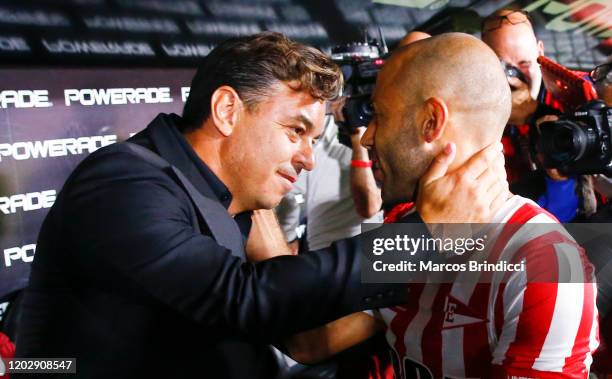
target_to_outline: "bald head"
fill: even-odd
[[[386,62],[378,76],[373,98],[375,114],[362,139],[362,144],[373,149],[377,156],[378,167],[375,172],[382,185],[383,200],[387,205],[405,201],[411,201],[418,182],[435,156],[439,154],[449,141],[457,144],[457,155],[449,170],[455,169],[478,151],[492,143],[500,141],[506,123],[510,114],[511,102],[510,89],[501,65],[494,52],[481,41],[469,35],[460,33],[449,33],[425,39],[397,49]]]
[[[434,97],[441,99],[448,106],[449,118],[455,129],[461,129],[461,133],[470,133],[483,145],[500,138],[509,116],[511,103],[509,86],[503,70],[494,52],[478,39],[464,33],[447,33],[416,42],[396,51],[386,63],[377,86],[392,88],[408,103],[415,102],[422,102]]]
[[[427,33],[418,31],[412,31],[405,35],[402,39],[398,44],[397,48],[401,47],[406,46],[414,42],[415,42],[431,37],[431,35]]]
[[[365,146],[372,148],[376,153],[378,165],[375,173],[382,184],[383,201],[388,205],[414,200],[414,193],[418,182],[433,160],[450,141],[457,145],[457,154],[449,170],[454,170],[485,146],[500,140],[510,113],[510,89],[503,69],[493,51],[478,39],[464,33],[448,33],[425,39],[397,49],[386,62],[378,76],[373,98],[375,115],[360,142]]]

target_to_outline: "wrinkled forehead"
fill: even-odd
[[[532,28],[526,23],[513,25],[507,24],[500,28],[493,31],[488,32],[484,38],[484,40],[498,55],[501,53],[517,56],[531,56],[535,54],[537,57],[538,45],[537,40]]]

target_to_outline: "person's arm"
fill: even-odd
[[[254,211],[252,217],[252,225],[246,246],[246,255],[250,262],[257,262],[277,256],[286,255],[295,255],[285,240],[285,237],[279,225],[273,210],[262,209]]]
[[[362,218],[371,218],[381,210],[382,203],[381,192],[376,184],[371,167],[351,167],[350,171],[351,175],[351,192],[356,211]],[[365,132],[366,126],[355,128],[354,132],[350,136],[352,148],[352,160],[359,161],[370,161],[368,150],[360,144],[361,138]],[[335,122],[343,122],[344,118],[343,109],[347,99],[346,97],[341,97],[331,103],[331,108]]]
[[[301,235],[298,235],[298,228],[302,219],[305,206],[306,196],[306,191],[309,172],[302,172],[299,176],[293,188],[288,194],[284,196],[280,203],[274,210],[278,224],[290,249],[290,252],[294,255],[298,253]]]
[[[358,344],[368,339],[384,329],[384,323],[364,312],[359,312],[344,317],[321,327],[297,334],[289,338],[285,342],[285,347],[289,356],[298,362],[304,364],[314,364],[327,359],[338,353]]]
[[[371,167],[355,167],[351,165],[350,174],[351,172],[351,189],[353,201],[357,212],[362,218],[370,218],[380,211],[382,204],[381,192],[376,184]],[[370,162],[368,150],[360,144],[360,139],[367,128],[361,127],[351,136],[352,150],[352,160],[360,162]]]
[[[77,172],[59,196],[63,199],[61,231],[70,262],[83,277],[83,285],[101,285],[112,282],[113,288],[125,288],[127,293],[162,304],[209,330],[214,329],[227,336],[232,335],[271,341],[320,325],[356,311],[406,302],[408,294],[402,285],[362,285],[361,280],[361,255],[358,248],[332,248],[301,256],[280,256],[255,264],[242,261],[210,237],[193,230],[190,200],[182,189],[163,172],[129,153],[104,153],[84,163],[88,170]],[[360,244],[357,239],[345,243]]]
[[[530,91],[530,85],[515,77],[508,77],[508,81],[511,88],[512,106],[511,114],[508,121],[510,124],[519,125],[528,123],[531,116],[535,113],[538,106],[538,101],[532,98]]]

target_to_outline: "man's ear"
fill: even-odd
[[[227,137],[227,136],[231,135],[237,122],[240,110],[242,109],[243,104],[236,91],[231,86],[221,86],[214,91],[211,97],[211,114],[210,116],[216,129],[223,135]]]
[[[444,101],[438,97],[431,97],[425,101],[424,108],[425,116],[421,127],[423,138],[427,143],[431,143],[438,139],[443,135],[448,119],[448,108]]]
[[[542,40],[538,40],[537,44],[538,50],[539,57],[544,55],[544,44]]]

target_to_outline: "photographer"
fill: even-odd
[[[560,115],[559,105],[549,94],[543,84],[541,70],[536,58],[544,54],[544,46],[542,41],[536,38],[529,16],[525,11],[514,9],[500,9],[484,19],[482,23],[482,40],[493,49],[502,62],[506,65],[506,71],[512,92],[512,109],[508,124],[504,131],[503,141],[508,178],[512,191],[533,200],[552,213],[562,222],[572,221],[580,214],[590,215],[593,211],[586,178],[564,176],[556,170],[540,168],[535,158],[535,142],[538,133],[537,124],[550,119],[550,115]]]
[[[550,179],[547,176],[547,187],[544,195],[549,203],[554,200],[553,191],[562,186],[570,187],[564,192],[570,193],[574,181],[579,200],[579,216],[574,220],[585,221],[606,221],[606,208],[597,210],[598,203],[595,193],[596,189],[603,197],[609,192],[609,176],[612,172],[612,142],[610,138],[612,111],[603,99],[593,100],[595,94],[591,86],[581,74],[576,75],[555,63],[542,58],[541,62],[545,69],[547,83],[561,97],[565,108],[573,111],[561,116],[546,116],[538,121],[538,134],[536,140],[537,160],[546,170],[549,177],[557,177],[556,181],[549,183]],[[606,83],[610,65],[604,64],[592,71],[590,77],[595,84],[601,98],[606,99]],[[552,207],[559,207],[560,202],[556,202]]]

